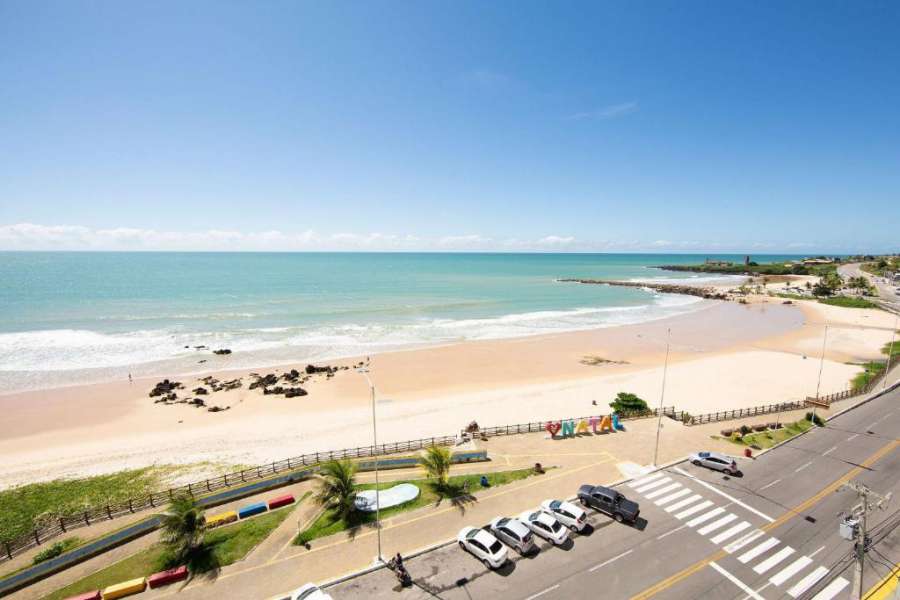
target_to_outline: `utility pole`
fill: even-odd
[[[877,508],[882,510],[891,498],[891,494],[883,495],[877,493],[860,483],[852,481],[843,485],[838,489],[855,491],[860,499],[859,503],[852,508],[849,515],[844,517],[844,520],[840,527],[842,537],[853,540],[856,560],[851,598],[862,600],[865,593],[863,578],[864,563],[869,541],[867,533],[867,516],[869,512]]]
[[[826,321],[824,326],[823,341],[822,349],[820,359],[820,365],[818,373],[816,392],[816,403],[813,404],[813,422],[815,425],[816,417],[816,410],[820,395],[821,378],[823,370],[825,353],[827,342],[828,325]]]

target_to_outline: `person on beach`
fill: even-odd
[[[133,382],[132,375],[129,371],[128,376],[129,384],[132,384]]]

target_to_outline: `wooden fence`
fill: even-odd
[[[480,428],[474,432],[468,432],[465,430],[461,433],[469,433],[469,435],[479,435],[485,437],[491,437],[503,435],[510,435],[545,431],[547,423],[560,421],[573,421],[578,422],[582,420],[589,421],[592,419],[600,419],[604,415],[592,415],[590,416],[576,417],[561,419],[555,419],[526,423],[501,426],[497,426]],[[654,409],[640,412],[622,413],[619,414],[619,420],[630,420],[657,416],[659,409]],[[680,412],[676,412],[674,407],[663,407],[663,415],[673,418],[677,418]]]
[[[120,516],[132,514],[148,508],[163,507],[178,495],[202,496],[224,488],[229,488],[284,472],[320,464],[333,459],[362,458],[420,450],[432,446],[454,445],[458,438],[451,436],[440,436],[415,440],[333,451],[312,453],[233,472],[142,496],[117,503],[91,507],[75,513],[57,516],[35,528],[27,534],[18,538],[0,542],[0,562],[8,560],[55,537],[81,527],[85,527],[101,520],[110,520]]]

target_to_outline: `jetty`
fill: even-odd
[[[700,297],[705,299],[728,300],[729,296],[727,294],[710,287],[693,286],[681,284],[653,283],[647,282],[625,281],[597,279],[563,278],[556,280],[560,282],[599,285],[605,285],[623,287],[628,287],[648,289],[662,293],[682,294]]]

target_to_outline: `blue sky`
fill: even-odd
[[[900,233],[900,4],[893,2],[360,2],[5,2],[0,3],[0,249],[38,248],[712,251],[899,251]]]

